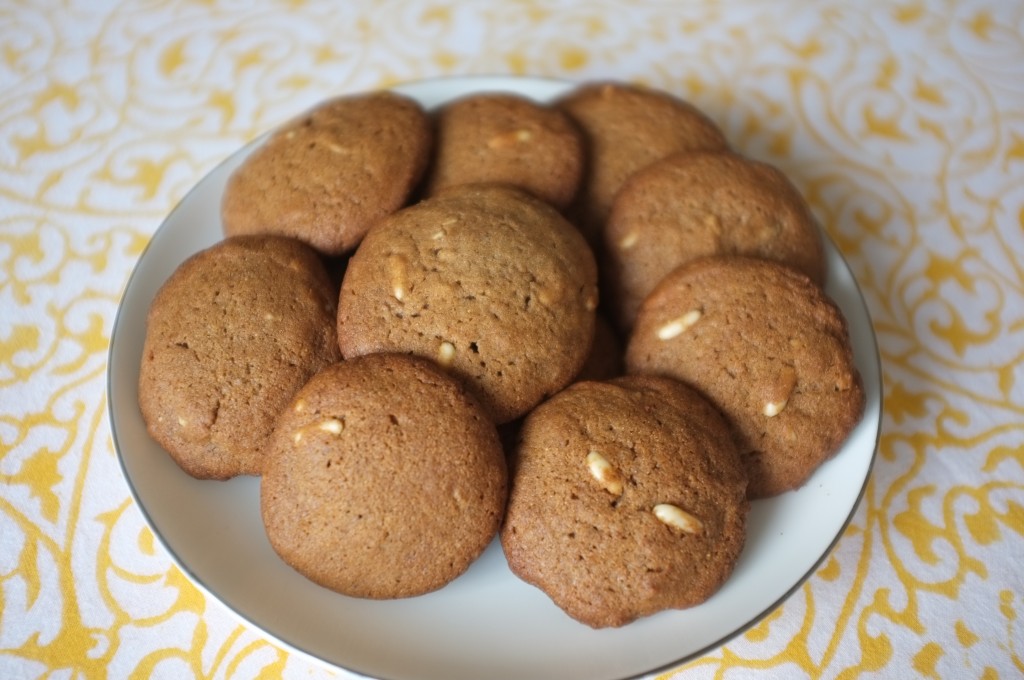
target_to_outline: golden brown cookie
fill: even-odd
[[[772,496],[801,486],[824,461],[833,456],[861,417],[865,398],[843,315],[818,285],[796,270],[771,261],[737,256],[718,256],[693,261],[664,278],[641,306],[625,355],[628,372],[666,375],[679,379],[704,393],[730,421],[748,472],[751,498]]]
[[[403,206],[425,171],[433,139],[428,115],[415,100],[389,92],[378,92],[334,98],[324,102],[272,133],[263,145],[256,149],[230,177],[223,196],[222,219],[226,235],[273,233],[299,238],[326,255],[336,255],[353,250],[373,222]]]
[[[702,256],[738,254],[766,258],[795,267],[823,286],[825,278],[825,256],[817,224],[803,196],[777,168],[730,152],[683,152],[670,155],[638,171],[627,180],[615,198],[604,232],[605,243],[604,286],[619,329],[629,330],[642,300],[675,267]]]
[[[502,93],[483,93],[465,97],[446,104],[435,113],[435,145],[434,158],[425,183],[427,195],[435,195],[446,187],[474,182],[505,183],[521,188],[561,209],[566,207],[575,195],[581,178],[584,159],[581,133],[564,112],[521,96]]]
[[[186,472],[197,478],[223,479],[242,474],[260,474],[265,444],[279,411],[314,372],[340,358],[335,332],[335,291],[316,252],[296,240],[273,236],[245,236],[227,239],[193,256],[180,265],[158,292],[149,310],[139,381],[139,404],[149,432]]]
[[[478,404],[461,385],[428,361],[404,355],[373,355],[331,365],[313,377],[283,412],[272,437],[261,487],[261,514],[271,545],[284,561],[317,584],[351,596],[378,599],[408,597],[438,589],[464,572],[497,534],[507,497],[507,468],[495,428]]]
[[[601,243],[602,229],[616,193],[630,175],[654,161],[677,151],[726,149],[728,144],[721,130],[702,112],[692,105],[668,93],[636,85],[612,82],[592,82],[581,85],[555,104],[573,119],[583,131],[589,163],[572,211],[574,221],[595,248]]]
[[[608,382],[578,382],[537,407],[525,419],[514,458],[509,502],[500,538],[511,570],[522,579],[540,588],[570,616],[592,627],[618,626],[662,610],[691,607],[708,599],[729,577],[745,542],[747,506],[745,472],[725,421],[699,393],[671,379],[648,376],[627,376]]]
[[[580,370],[591,347],[597,298],[595,259],[578,231],[548,204],[524,192],[504,186],[475,184],[452,187],[438,196],[408,207],[381,221],[370,231],[350,261],[341,288],[338,316],[339,344],[345,358],[379,352],[405,352],[431,359],[468,384],[498,424],[520,417],[545,397],[567,385]]]

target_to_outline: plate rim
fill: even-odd
[[[185,561],[168,542],[141,496],[128,468],[118,432],[113,373],[114,362],[123,333],[119,332],[125,322],[125,300],[142,275],[142,267],[159,236],[179,210],[190,201],[206,179],[240,157],[251,152],[273,132],[276,126],[246,142],[219,160],[198,179],[163,218],[138,256],[122,288],[113,320],[106,356],[106,394],[108,426],[121,475],[146,525],[172,562],[209,601],[215,601],[238,622],[257,631],[282,649],[329,670],[340,670],[358,677],[385,680],[405,680],[394,676],[374,674],[325,659],[259,624],[215,592]],[[863,501],[874,472],[881,436],[884,399],[882,361],[873,319],[861,286],[845,257],[822,227],[820,231],[826,249],[831,248],[845,269],[852,283],[852,291],[868,324],[866,331],[871,342],[870,351],[862,360],[869,362],[877,381],[877,400],[872,408],[876,418],[870,455],[858,490],[843,522],[838,527],[824,550],[786,591],[743,624],[705,645],[662,664],[646,667],[628,675],[614,676],[619,680],[649,677],[678,667],[699,658],[733,640],[759,623],[800,589],[830,555],[846,532]],[[476,74],[461,76],[442,76],[402,82],[376,89],[387,89],[418,98],[416,92],[442,86],[463,89],[467,92],[508,90],[518,92],[523,86],[536,85],[556,93],[566,91],[577,83],[571,80],[545,77]],[[331,96],[355,95],[367,90],[356,90]]]

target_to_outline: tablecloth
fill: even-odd
[[[884,410],[877,458],[864,495],[839,543],[812,576],[777,609],[720,648],[663,674],[664,678],[749,677],[859,677],[1006,678],[1024,675],[1024,539],[1024,4],[1000,1],[661,2],[641,0],[590,2],[320,2],[3,0],[0,14],[0,678],[325,678],[346,676],[286,650],[193,586],[156,541],[131,497],[113,448],[105,398],[107,348],[121,292],[147,241],[173,206],[205,173],[245,142],[327,96],[441,75],[504,74],[553,77],[576,81],[611,77],[661,87],[697,104],[720,124],[736,149],[786,170],[858,277],[882,352]]]

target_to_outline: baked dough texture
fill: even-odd
[[[523,189],[560,209],[566,208],[575,196],[580,183],[585,162],[582,133],[562,110],[516,95],[493,92],[472,95],[450,102],[434,113],[435,131],[434,158],[425,183],[427,196],[433,195],[450,186],[471,183],[504,183]]]
[[[324,102],[274,131],[230,177],[223,196],[221,213],[225,235],[273,233],[298,238],[324,254],[333,256],[351,252],[375,221],[405,205],[425,171],[432,149],[432,132],[428,116],[418,103],[405,96],[383,91],[338,97]]]
[[[261,513],[271,545],[284,561],[321,586],[352,596],[376,599],[408,597],[438,589],[464,572],[498,533],[507,494],[507,468],[495,426],[463,387],[428,361],[405,355],[372,355],[335,364],[316,374],[291,402],[277,422],[261,484]]]
[[[243,474],[260,474],[265,445],[279,411],[314,372],[340,358],[335,332],[336,294],[318,254],[299,241],[277,236],[244,236],[225,239],[183,262],[158,292],[148,314],[139,382],[139,404],[149,432],[186,472],[198,478],[224,479]]]
[[[565,613],[592,627],[620,626],[662,610],[691,607],[704,601],[720,588],[732,571],[745,543],[745,525],[748,508],[745,472],[726,423],[705,398],[675,380],[651,376],[627,376],[606,382],[578,382],[536,408],[524,421],[513,458],[511,492],[500,540],[513,573],[544,591]]]
[[[752,498],[773,496],[802,486],[819,466],[835,454],[864,413],[865,397],[860,376],[855,364],[846,322],[837,306],[818,285],[796,270],[771,261],[737,256],[721,256],[698,259],[679,268],[663,280],[641,306],[626,353],[627,372],[665,375],[682,381],[704,393],[730,421],[750,478],[749,492]]]
[[[604,232],[605,241],[602,284],[619,328],[628,331],[644,298],[672,269],[700,257],[714,255],[743,255],[768,259],[795,267],[820,285],[824,285],[826,272],[824,249],[818,225],[805,199],[782,172],[770,165],[729,152],[680,152],[655,162],[630,177],[616,196]]]
[[[564,387],[579,373],[591,350],[598,299],[595,259],[579,232],[550,205],[520,190],[500,185],[473,184],[453,187],[439,195],[397,212],[376,225],[350,260],[341,288],[338,310],[338,339],[345,358],[380,352],[406,352],[432,360],[469,385],[498,425],[523,415],[544,398]]]
[[[574,221],[596,249],[601,243],[603,229],[615,196],[625,181],[634,173],[655,161],[677,151],[727,149],[728,144],[724,134],[706,114],[691,104],[666,92],[634,84],[598,81],[582,84],[556,102],[556,106],[567,113],[583,131],[587,166],[577,197],[570,211]]]

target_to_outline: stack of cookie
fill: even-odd
[[[409,98],[383,91],[329,100],[276,131],[232,174],[222,202],[225,240],[185,262],[163,287],[151,306],[140,378],[140,406],[149,431],[187,473],[199,478],[261,475],[261,513],[272,546],[289,565],[326,588],[357,597],[396,599],[436,590],[463,573],[498,534],[512,572],[543,590],[565,613],[593,627],[619,626],[664,609],[690,607],[707,599],[727,580],[742,550],[750,500],[796,489],[836,451],[861,416],[864,400],[843,316],[823,291],[825,259],[819,229],[801,195],[778,170],[730,151],[723,133],[698,109],[663,92],[614,82],[581,85],[554,103],[540,103],[507,93],[477,94],[426,111]]]

